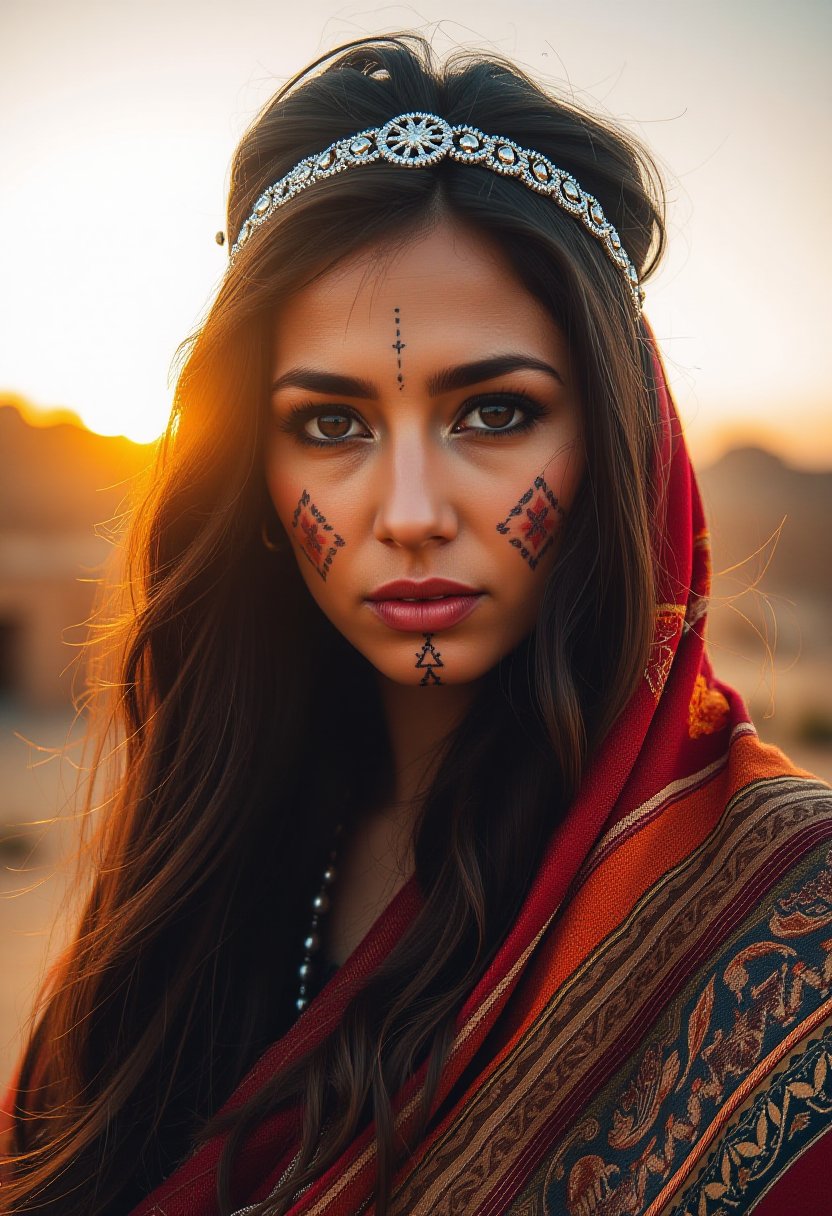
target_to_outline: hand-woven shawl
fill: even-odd
[[[725,1212],[764,1212],[804,1210],[788,1189],[792,1178],[809,1201],[819,1153],[832,1162],[832,1067],[832,790],[759,739],[739,693],[715,677],[703,640],[710,583],[709,537],[695,477],[658,354],[654,353],[663,434],[654,473],[662,494],[655,541],[661,585],[652,649],[640,688],[587,769],[579,794],[549,843],[516,922],[489,969],[465,1002],[435,1108],[450,1096],[450,1107],[395,1179],[392,1211],[410,1216],[496,1216],[507,1213],[707,1216]],[[222,1109],[232,1109],[255,1092],[282,1064],[327,1034],[350,999],[385,957],[422,904],[415,877],[402,888],[352,955],[282,1039],[267,1049]],[[295,1199],[292,1214],[347,1216],[373,1210],[374,1126],[368,1127],[329,1170]],[[299,1148],[297,1112],[274,1115],[253,1133],[236,1161],[233,1184],[240,1208],[268,1196]],[[216,1211],[215,1168],[223,1140],[219,1136],[201,1148],[135,1210],[134,1216],[212,1216]],[[393,1107],[401,1127],[414,1116],[424,1065],[397,1096]],[[828,1197],[811,1211],[832,1211]]]

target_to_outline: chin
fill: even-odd
[[[361,649],[364,656],[382,676],[399,685],[431,688],[454,685],[459,686],[469,684],[479,679],[499,661],[500,654],[483,654],[481,648],[463,644],[446,634],[434,633],[407,635],[399,638],[394,646],[395,653],[380,653],[378,648]]]

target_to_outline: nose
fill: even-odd
[[[379,471],[379,489],[374,528],[375,537],[387,545],[411,549],[442,545],[455,538],[459,527],[458,515],[452,499],[453,485],[441,449],[426,436],[408,428],[390,440]]]

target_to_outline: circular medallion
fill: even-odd
[[[446,154],[451,145],[452,133],[449,124],[435,115],[414,112],[396,117],[380,127],[377,138],[377,146],[383,158],[392,163],[408,167],[420,167],[436,163]]]

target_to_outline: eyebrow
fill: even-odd
[[[441,370],[428,378],[426,384],[429,396],[434,397],[518,370],[527,369],[541,371],[552,376],[563,386],[563,378],[556,368],[542,360],[525,354],[505,353]],[[371,381],[307,367],[296,367],[279,376],[272,385],[272,392],[290,386],[323,393],[370,399],[378,396],[378,390]]]

